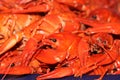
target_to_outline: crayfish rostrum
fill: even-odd
[[[41,75],[35,78],[39,80],[43,79],[62,78],[62,77],[74,75],[74,77],[81,77],[85,74],[90,75],[100,75],[100,79],[104,78],[104,75],[115,74],[120,74],[119,64],[120,58],[120,30],[119,26],[120,26],[120,0],[100,0],[102,1],[96,0],[0,0],[0,74],[4,74],[2,80],[6,77],[7,74],[13,75],[36,74],[36,73]]]

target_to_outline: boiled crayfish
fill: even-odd
[[[38,80],[41,79],[45,79],[58,78],[66,76],[74,75],[77,76],[81,76],[84,74],[89,74],[89,72],[94,70],[95,71],[99,70],[99,68],[102,69],[106,69],[105,73],[104,71],[99,73],[94,72],[96,73],[93,74],[99,74],[104,75],[109,69],[106,68],[107,63],[108,64],[111,64],[116,61],[117,57],[119,54],[119,41],[117,41],[113,42],[113,40],[112,36],[106,33],[100,33],[90,36],[86,36],[86,38],[82,36],[77,36],[75,37],[79,39],[78,40],[74,38],[72,42],[70,42],[70,45],[68,40],[66,44],[66,41],[67,39],[70,40],[68,35],[70,35],[70,32],[69,34],[63,33],[57,33],[59,34],[54,34],[47,38],[46,38],[41,47],[44,50],[40,50],[39,53],[36,58],[39,60],[48,64],[57,64],[58,66],[56,66],[55,70],[46,74],[42,75],[37,78]],[[59,42],[62,42],[67,45],[68,43],[69,47],[63,48],[65,47],[62,43]],[[68,50],[62,51],[56,51],[59,50],[62,48],[62,50],[66,49],[67,48]],[[67,35],[65,39],[65,42],[63,37],[64,36]],[[47,59],[48,57],[50,60],[49,62]],[[97,59],[97,57],[98,56],[101,58]],[[54,55],[55,56],[50,56],[50,55]],[[47,57],[42,57],[42,56],[46,56]],[[100,78],[101,79],[103,76],[100,77]],[[104,37],[105,35],[106,37],[106,38]],[[59,66],[60,64],[62,66]],[[110,69],[111,70],[114,68]],[[60,47],[58,47],[59,45]],[[61,46],[60,45],[61,43]],[[73,50],[75,51],[72,51]],[[109,58],[106,58],[107,57]]]
[[[105,74],[120,74],[119,68],[120,64],[119,65],[120,57],[120,37],[119,39],[120,31],[120,17],[119,13],[120,13],[119,7],[120,3],[119,0],[101,0],[101,4],[99,0],[0,0],[0,74],[4,74],[2,80],[4,79],[7,74],[16,75],[32,74],[37,73],[41,75],[37,77],[38,80],[45,79],[59,78],[73,75],[76,77],[81,77],[85,74],[92,75],[101,75],[99,79],[103,78]]]

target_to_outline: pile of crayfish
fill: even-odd
[[[99,80],[103,79],[104,75],[108,75],[110,74],[114,75],[116,74],[120,74],[120,0],[0,0],[0,74],[4,74],[1,80],[5,80],[6,75],[15,75],[36,74],[36,73],[41,75],[36,78],[38,80],[58,78],[62,78],[62,77],[74,75],[74,77],[81,77],[86,74],[89,75],[100,75]]]

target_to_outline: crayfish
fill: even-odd
[[[74,77],[78,77],[82,78],[82,76],[86,74],[89,75],[100,75],[99,79],[103,79],[104,75],[115,74],[120,74],[119,66],[120,56],[120,27],[119,29],[120,23],[120,10],[119,6],[120,4],[119,0],[100,0],[102,1],[96,0],[0,0],[0,74],[4,74],[2,80],[9,74],[12,75],[37,74],[36,73],[41,75],[36,78],[38,80],[45,79],[62,78],[62,77],[74,75]]]
[[[107,69],[106,71],[100,72],[99,73],[96,73],[96,72],[94,74],[101,74],[101,75],[104,75],[107,72],[107,70],[109,70],[109,69],[106,68],[106,66],[107,64],[112,64],[113,62],[115,62],[116,59],[116,60],[119,54],[119,51],[118,50],[119,50],[119,45],[120,44],[118,40],[116,40],[114,43],[112,36],[107,33],[99,33],[91,36],[85,36],[83,37],[83,35],[82,36],[76,36],[76,38],[78,38],[78,40],[77,39],[75,39],[75,37],[72,39],[73,40],[72,43],[70,41],[67,41],[67,43],[66,42],[67,39],[70,40],[70,37],[68,35],[70,35],[70,33],[69,34],[68,33],[66,34],[66,33],[58,33],[58,34],[54,34],[47,38],[47,40],[45,39],[45,41],[43,40],[44,42],[43,42],[43,46],[42,46],[43,50],[40,51],[39,52],[40,55],[37,56],[37,57],[40,61],[47,63],[47,64],[57,64],[57,66],[55,67],[55,70],[52,71],[44,75],[39,76],[38,79],[60,78],[60,77],[64,77],[64,76],[70,76],[70,75],[74,75],[74,76],[81,76],[85,74],[92,74],[88,72],[95,71],[99,70],[99,68],[100,68],[100,71],[101,69]],[[65,42],[64,44],[67,45],[68,43],[70,43],[69,45],[68,48],[61,43],[61,46],[60,46],[60,42]],[[65,50],[65,52],[64,51],[58,51],[58,52],[55,51],[60,50],[62,46],[63,49],[62,50],[63,50],[67,48],[68,50]],[[60,38],[67,35],[67,37],[65,38],[65,41],[64,41],[64,38]],[[97,56],[101,57],[99,59],[97,59]],[[48,57],[50,59],[50,61],[47,60]],[[100,80],[103,76],[100,77]],[[54,55],[54,56],[50,56],[50,55]],[[46,56],[46,57],[42,57],[42,56]],[[66,48],[63,48],[63,47],[66,47]],[[110,70],[113,70],[110,68]],[[104,36],[106,36],[106,38]],[[60,47],[58,47],[59,45]],[[74,50],[73,52],[72,50]],[[44,45],[44,48],[43,48]]]

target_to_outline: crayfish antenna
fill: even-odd
[[[59,78],[67,76],[73,75],[73,73],[74,73],[72,68],[68,67],[64,67],[66,68],[59,68],[51,72],[48,72],[48,73],[37,77],[37,80],[44,80],[48,79]]]

